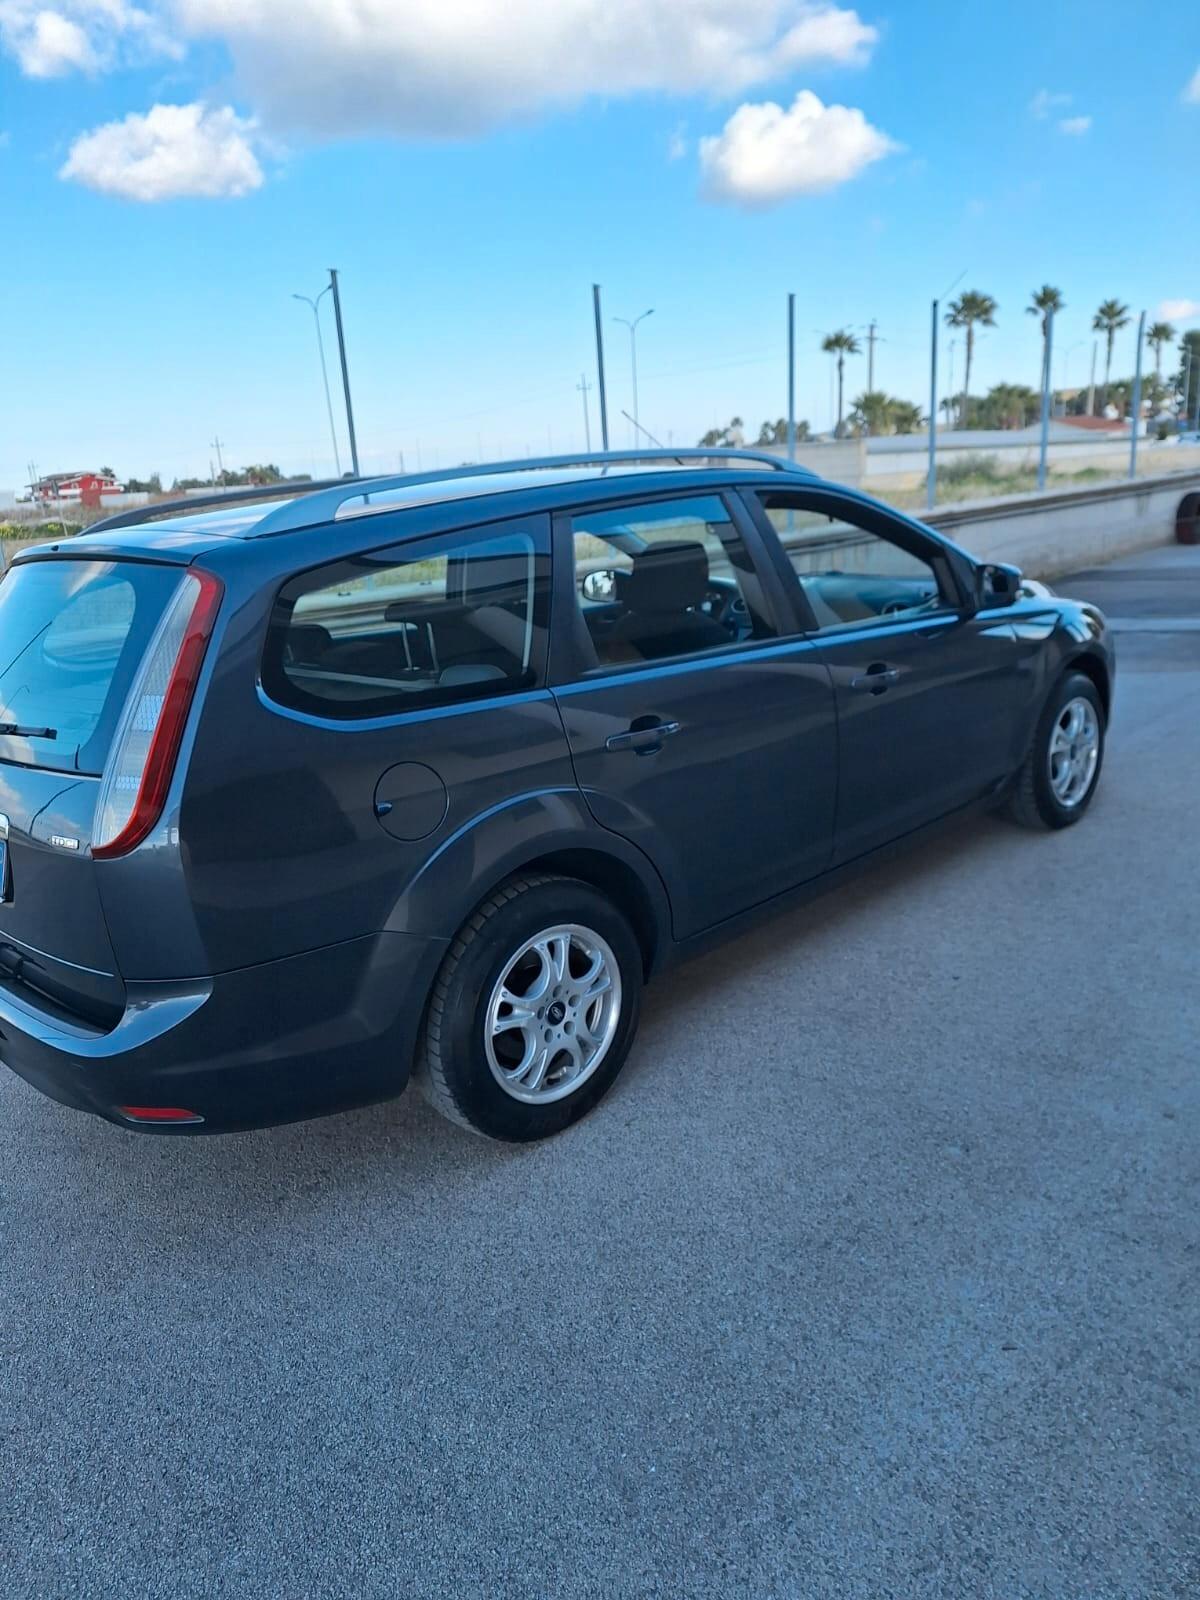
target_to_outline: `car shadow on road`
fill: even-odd
[[[595,1118],[544,1146],[508,1146],[478,1138],[442,1119],[412,1087],[396,1100],[327,1118],[241,1134],[181,1137],[134,1134],[54,1105],[22,1086],[11,1110],[28,1123],[21,1137],[28,1147],[54,1147],[59,1180],[78,1186],[77,1203],[89,1212],[117,1210],[128,1218],[131,1204],[153,1212],[162,1186],[169,1187],[175,1215],[192,1213],[199,1228],[210,1226],[214,1208],[241,1216],[314,1213],[362,1199],[465,1191],[494,1183],[512,1164],[540,1158],[558,1165],[567,1155],[563,1144],[583,1135]],[[686,1053],[688,1032],[721,1011],[756,967],[801,968],[807,952],[886,900],[918,894],[933,874],[965,872],[979,852],[1003,848],[1009,825],[985,818],[964,820],[805,903],[769,918],[749,931],[670,972],[646,992],[643,1036],[607,1105],[629,1100],[668,1048]],[[77,1159],[62,1160],[64,1143],[74,1146]]]

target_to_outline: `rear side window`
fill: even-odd
[[[305,574],[284,586],[275,605],[263,662],[263,685],[277,703],[324,716],[349,719],[393,714],[427,706],[533,687],[545,657],[549,591],[549,549],[546,537],[524,529],[470,538],[440,539],[364,554]]]
[[[0,581],[0,761],[98,776],[103,771],[113,733],[137,666],[180,580],[179,569],[128,562],[104,562],[64,559],[19,563]]]

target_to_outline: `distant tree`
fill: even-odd
[[[836,354],[837,360],[837,420],[835,428],[835,437],[841,437],[843,429],[844,389],[844,364],[846,355],[860,354],[860,343],[850,331],[842,329],[825,336],[820,347],[825,353]]]
[[[894,432],[900,435],[905,435],[917,432],[924,426],[926,420],[919,406],[915,403],[899,399],[893,399],[891,403],[891,419]]]
[[[1115,334],[1130,322],[1129,307],[1114,297],[1101,303],[1093,319],[1093,330],[1106,334],[1106,352],[1104,384],[1098,410],[1103,416],[1108,403],[1108,392]]]
[[[139,493],[162,494],[162,486],[160,474],[155,472],[146,480],[140,480],[136,478],[130,478],[126,480],[126,489],[132,493]]]
[[[711,429],[699,439],[699,447],[716,448],[739,448],[744,445],[744,423],[742,418],[735,416],[726,427]]]
[[[849,421],[856,431],[874,436],[884,435],[893,432],[893,408],[896,402],[883,391],[865,391],[852,400]]]
[[[787,419],[781,418],[774,422],[764,421],[760,429],[756,443],[760,446],[769,445],[787,445]],[[797,420],[795,424],[795,434],[797,442],[808,440],[810,436],[810,427],[807,420]]]
[[[975,326],[993,327],[997,304],[993,297],[978,291],[966,291],[957,300],[952,302],[946,316],[946,321],[949,326],[965,328],[966,332],[965,368],[960,417],[960,427],[969,427],[969,409],[970,378],[974,352]]]
[[[1162,352],[1164,347],[1174,343],[1176,336],[1176,330],[1168,321],[1154,321],[1146,331],[1146,341],[1153,348],[1155,356],[1155,376],[1161,378]]]
[[[1195,416],[1197,398],[1200,394],[1200,329],[1187,331],[1180,340],[1184,357],[1171,385],[1180,416],[1190,419]]]
[[[113,469],[109,466],[102,466],[99,470],[98,476],[102,478],[116,479],[116,475]]]
[[[1039,405],[1039,396],[1037,392],[1025,385],[1002,383],[992,387],[980,405],[982,425],[989,428],[1018,429],[1025,426],[1036,413]]]
[[[1042,334],[1044,340],[1048,331],[1050,313],[1057,315],[1066,307],[1060,289],[1044,283],[1041,289],[1032,293],[1030,303],[1026,308],[1027,314],[1040,317]]]
[[[1026,308],[1027,314],[1040,318],[1042,338],[1042,370],[1039,379],[1039,392],[1046,379],[1046,360],[1049,341],[1050,319],[1052,312],[1056,317],[1064,308],[1065,304],[1060,289],[1045,283],[1040,290],[1032,292],[1030,303]]]

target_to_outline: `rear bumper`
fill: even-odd
[[[272,1125],[342,1110],[399,1095],[408,1081],[426,999],[446,943],[402,933],[384,933],[217,976],[170,983],[129,984],[125,1012],[111,1032],[69,1023],[36,1008],[27,995],[0,984],[0,1060],[49,1097],[127,1127],[133,1125],[116,1109],[121,1105],[182,1107],[204,1117],[203,1123],[137,1125],[154,1133],[218,1132]]]

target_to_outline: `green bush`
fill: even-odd
[[[938,467],[937,473],[939,484],[950,486],[970,481],[975,482],[994,483],[1003,482],[1013,475],[1012,469],[1004,469],[994,455],[970,453],[963,458]]]
[[[72,537],[84,531],[82,525],[65,522],[60,519],[52,519],[33,523],[0,522],[0,539],[11,541],[31,541],[38,542]]]

